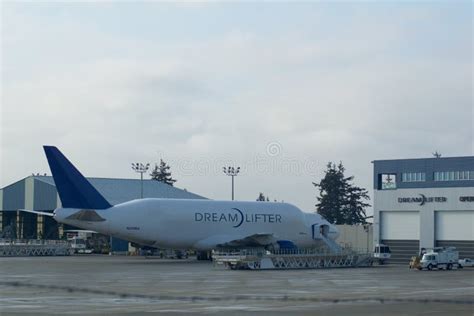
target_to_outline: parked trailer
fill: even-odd
[[[230,269],[247,269],[254,270],[277,269],[309,269],[332,268],[372,266],[374,259],[372,253],[360,252],[348,249],[343,249],[337,252],[326,252],[319,249],[284,249],[271,252],[264,249],[243,249],[239,250],[221,250],[213,251],[212,257],[215,265],[221,265]]]
[[[459,254],[455,247],[449,247],[445,248],[441,247],[437,247],[430,250],[424,254],[420,262],[419,270],[425,269],[430,270],[435,269],[442,270],[440,269],[449,270],[460,267],[458,262],[459,258]]]

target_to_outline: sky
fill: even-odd
[[[42,148],[45,144],[58,146],[86,177],[139,178],[131,168],[131,162],[156,163],[162,158],[169,164],[177,186],[212,199],[231,199],[231,179],[222,172],[222,166],[241,166],[241,172],[235,179],[235,197],[240,200],[256,200],[260,191],[272,199],[292,203],[306,211],[314,211],[317,192],[312,182],[319,182],[328,162],[342,162],[357,185],[367,188],[372,196],[372,160],[430,157],[435,150],[446,156],[474,155],[473,102],[473,9],[471,1],[408,2],[316,2],[296,3],[208,2],[77,2],[1,2],[1,41],[0,188],[34,173],[50,173]]]

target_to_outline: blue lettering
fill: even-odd
[[[282,215],[278,214],[264,214],[260,213],[252,214],[243,214],[240,210],[239,213],[215,212],[196,212],[194,218],[196,222],[231,222],[238,223],[236,227],[241,226],[242,222],[253,223],[263,222],[266,223],[282,223]]]
[[[203,217],[202,213],[195,213],[195,221],[202,221]]]

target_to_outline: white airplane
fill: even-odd
[[[205,251],[221,247],[266,247],[283,248],[312,247],[323,244],[331,247],[338,247],[334,241],[338,235],[337,228],[317,214],[303,212],[293,205],[286,203],[227,201],[188,199],[173,199],[151,198],[139,199],[115,205],[111,205],[66,158],[55,146],[44,146],[47,158],[62,205],[51,213],[23,210],[33,213],[50,216],[59,222],[127,240],[141,245],[159,248],[190,249]]]

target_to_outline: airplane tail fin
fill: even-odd
[[[106,209],[112,206],[89,182],[72,164],[55,146],[43,146],[54,180],[63,208],[100,209]]]

